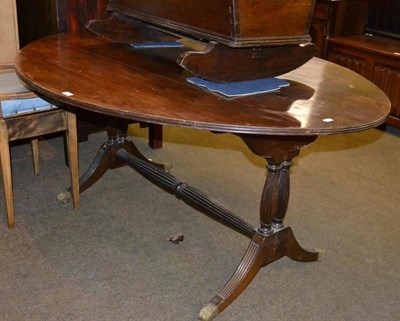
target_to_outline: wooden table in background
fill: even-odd
[[[89,35],[60,34],[36,41],[23,48],[16,60],[16,68],[20,77],[39,94],[74,108],[89,110],[109,116],[108,141],[103,144],[89,169],[81,176],[80,187],[81,193],[98,180],[107,169],[129,164],[143,175],[197,209],[233,228],[249,238],[250,243],[236,271],[224,287],[200,313],[200,319],[209,321],[226,308],[246,287],[262,267],[284,256],[301,262],[317,261],[320,253],[303,249],[297,242],[290,227],[284,226],[283,222],[289,199],[290,186],[289,173],[293,158],[299,154],[301,148],[308,146],[320,135],[341,134],[365,130],[379,125],[385,121],[390,109],[390,101],[376,86],[352,71],[315,57],[303,66],[280,77],[289,81],[291,86],[272,93],[229,99],[206,91],[187,82],[187,73],[172,61],[168,50],[161,50],[146,54],[127,45],[116,45]],[[156,124],[200,129],[221,133],[231,133],[239,136],[253,153],[267,159],[268,174],[261,198],[260,213],[260,225],[255,228],[223,207],[214,202],[201,192],[164,171],[162,165],[149,162],[126,136],[127,123],[132,120]]]

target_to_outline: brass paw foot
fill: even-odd
[[[325,256],[326,252],[324,251],[326,250],[318,249],[313,250],[315,251],[319,254],[318,255],[317,261],[322,261]]]
[[[214,319],[217,315],[218,313],[217,306],[212,303],[210,303],[200,311],[199,316],[199,320],[204,321],[210,321]]]

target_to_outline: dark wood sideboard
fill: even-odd
[[[391,114],[386,123],[400,128],[400,1],[396,0],[317,0],[310,33],[318,48],[318,56],[329,60],[353,70],[375,83],[388,95],[392,104]]]

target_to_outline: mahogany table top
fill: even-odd
[[[323,135],[353,132],[374,127],[384,122],[390,110],[390,102],[383,92],[373,84],[356,73],[342,67],[320,59],[314,58],[300,68],[278,77],[289,81],[291,85],[277,92],[230,99],[197,87],[186,80],[190,75],[171,60],[171,49],[163,49],[155,50],[151,53],[125,45],[114,44],[88,34],[83,35],[59,34],[36,41],[23,48],[16,58],[16,70],[20,77],[35,91],[56,100],[81,108],[109,115],[133,120],[165,125],[170,125],[223,132],[265,135]]]

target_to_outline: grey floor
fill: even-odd
[[[12,231],[6,228],[3,196],[0,201],[0,320],[9,321],[82,320],[195,321],[200,310],[223,286],[238,264],[248,244],[247,239],[197,212],[175,197],[162,191],[128,167],[107,172],[101,180],[81,195],[81,210],[74,212],[71,204],[59,204],[55,196],[68,185],[68,170],[64,165],[62,139],[55,138],[41,142],[41,176],[33,176],[29,144],[12,147],[12,154],[17,226]],[[396,321],[400,320],[400,131],[391,127],[348,135],[321,137],[297,158],[291,172],[292,193],[286,219],[303,247],[325,249],[324,261],[313,263],[300,263],[284,258],[262,269],[253,282],[235,302],[215,319],[221,321],[287,321],[337,321]],[[201,190],[256,226],[258,222],[259,201],[266,174],[264,160],[252,155],[238,138],[232,135],[215,135],[207,132],[166,127],[164,147],[159,150],[150,150],[145,142],[146,130],[133,125],[132,138],[145,155],[159,162],[172,164],[171,173]],[[92,134],[88,141],[80,144],[80,168],[82,173],[92,160],[106,134]],[[166,240],[173,233],[184,233],[185,240],[177,246]]]

